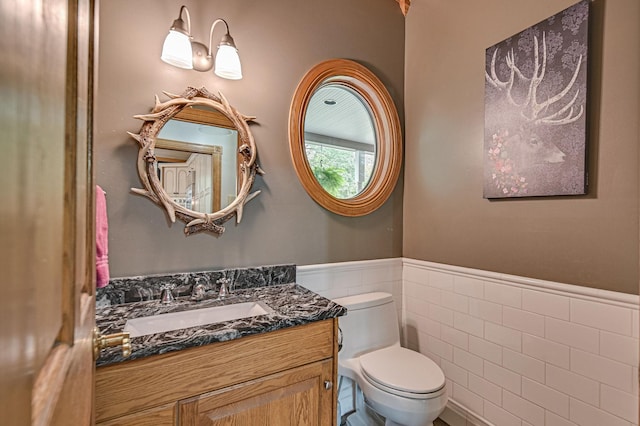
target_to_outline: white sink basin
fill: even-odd
[[[128,320],[125,325],[124,330],[129,332],[131,337],[135,337],[192,327],[258,316],[273,312],[272,308],[261,302],[246,302],[242,303],[170,313],[132,319]]]

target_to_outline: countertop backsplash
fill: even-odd
[[[227,269],[214,271],[192,272],[158,275],[137,276],[111,279],[106,287],[96,289],[96,307],[100,308],[120,304],[160,299],[162,288],[167,285],[173,286],[173,295],[177,297],[190,295],[194,284],[204,284],[206,290],[219,290],[219,285],[215,282],[225,277],[230,280],[229,288],[242,289],[292,283],[296,282],[296,265],[275,265],[257,267]]]

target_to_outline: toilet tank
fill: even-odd
[[[400,343],[399,338],[399,328],[395,304],[391,294],[382,292],[373,292],[334,299],[334,302],[347,308],[347,315],[339,318],[339,325],[342,335],[342,347],[339,353],[339,358],[346,359],[356,357],[368,352]]]

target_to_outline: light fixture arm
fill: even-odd
[[[190,15],[188,8],[183,4],[180,9],[178,19],[174,20],[173,24],[171,28],[172,30],[176,30],[186,34],[190,38],[192,38],[191,32],[191,28]],[[184,28],[184,22],[182,18],[183,11],[184,11],[187,19],[187,29]]]
[[[208,56],[212,58],[212,47],[213,39],[212,39],[214,31],[215,26],[220,22],[224,23],[226,31],[225,35],[222,40],[221,44],[225,43],[228,44],[228,38],[230,38],[229,29],[228,23],[222,18],[217,18],[212,24],[210,30],[210,34],[208,48]],[[233,39],[231,37],[231,44],[235,46],[233,43]]]

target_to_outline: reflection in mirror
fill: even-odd
[[[313,174],[321,186],[334,197],[342,199],[349,199],[362,192],[369,182],[375,165],[376,138],[374,125],[368,105],[357,92],[338,84],[329,84],[319,87],[310,99],[305,118],[304,127],[305,153]]]
[[[303,187],[314,201],[331,212],[345,216],[354,217],[366,215],[381,207],[390,196],[399,177],[402,160],[402,139],[399,117],[392,98],[382,82],[365,66],[347,59],[331,59],[315,65],[303,76],[292,99],[289,115],[289,142],[291,156],[296,173]]]
[[[241,221],[245,204],[258,195],[260,191],[249,192],[257,174],[265,174],[257,163],[257,149],[248,125],[255,117],[243,115],[230,105],[222,94],[213,95],[204,88],[197,89],[190,87],[181,95],[174,95],[164,92],[170,99],[162,103],[156,96],[156,102],[150,113],[134,116],[145,122],[138,134],[129,133],[138,143],[138,172],[143,188],[131,188],[134,193],[145,196],[163,208],[172,223],[178,219],[186,223],[184,231],[186,235],[206,231],[221,235],[224,231],[223,224],[235,215],[237,223]]]
[[[172,119],[167,122],[159,133],[156,143],[156,151],[158,177],[167,194],[177,203],[196,212],[211,213],[229,205],[236,198],[237,162],[238,134],[236,130],[210,125]]]

